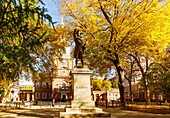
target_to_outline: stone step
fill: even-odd
[[[78,99],[80,100],[73,100],[71,103],[71,107],[74,108],[95,108],[95,102],[91,100],[84,100]],[[82,97],[82,96],[81,95],[81,97]]]
[[[91,112],[100,112],[104,111],[100,108],[66,108],[66,112],[86,112],[84,113]]]
[[[98,117],[102,117],[106,118],[107,117],[111,117],[111,114],[108,112],[90,112],[86,113],[80,112],[60,112],[60,118],[91,118]]]

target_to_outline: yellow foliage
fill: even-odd
[[[84,34],[83,40],[87,43],[86,48],[87,46],[86,53],[86,57],[92,66],[95,67],[100,66],[97,64],[102,64],[104,66],[111,67],[113,66],[109,66],[110,62],[106,59],[109,58],[115,60],[115,53],[118,54],[119,60],[120,63],[124,63],[124,60],[126,53],[132,53],[136,51],[140,53],[148,53],[149,57],[153,57],[157,58],[164,54],[164,50],[170,43],[170,32],[169,1],[165,0],[163,3],[158,0],[152,0],[148,1],[144,0],[112,0],[108,1],[98,0],[61,0],[62,8],[60,13],[65,15],[67,22],[71,27],[72,29],[79,28]],[[110,53],[107,53],[109,49]]]
[[[108,80],[98,79],[94,79],[92,80],[93,86],[93,90],[104,91],[106,91],[110,89],[111,87],[111,82]]]

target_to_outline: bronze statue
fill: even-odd
[[[75,43],[74,58],[76,58],[76,65],[77,67],[77,63],[80,58],[82,66],[84,66],[83,59],[83,55],[85,48],[86,43],[84,44],[83,45],[83,40],[81,39],[81,35],[79,31],[80,30],[74,29],[73,36]]]

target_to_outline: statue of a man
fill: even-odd
[[[83,44],[83,39],[82,41],[81,36],[79,30],[75,29],[74,28],[73,36],[75,43],[74,58],[76,58],[76,65],[77,67],[77,63],[80,58],[82,66],[84,66],[83,59],[83,55],[85,48],[85,44],[87,43]]]

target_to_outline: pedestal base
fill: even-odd
[[[66,112],[80,112],[84,113],[89,112],[102,112],[104,111],[100,108],[66,108]]]
[[[61,112],[60,115],[61,118],[79,118],[84,117],[82,118],[93,117],[110,117],[111,115],[111,114],[107,112],[103,112],[102,109],[98,108],[95,108],[95,102],[91,100],[91,91],[90,76],[92,73],[92,71],[85,66],[84,67],[80,67],[74,68],[71,72],[71,74],[73,78],[73,101],[71,103],[71,107],[73,108],[66,108],[66,112]]]
[[[111,113],[107,112],[103,112],[102,109],[98,108],[66,108],[66,112],[60,112],[60,118],[90,118],[94,117],[92,118],[97,117],[102,117],[106,118],[109,117],[107,118],[111,117]]]
[[[95,102],[93,101],[83,101],[73,100],[71,104],[71,107],[74,108],[95,108]]]

